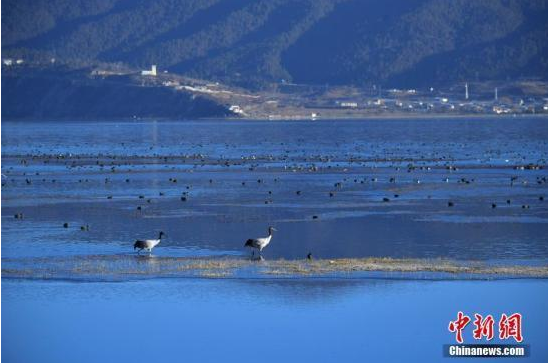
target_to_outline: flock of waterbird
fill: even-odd
[[[175,170],[177,165],[181,162],[185,163],[190,161],[193,165],[189,172],[193,172],[197,167],[208,165],[217,165],[223,167],[247,165],[248,171],[255,171],[260,165],[261,160],[265,162],[275,161],[271,155],[260,158],[254,156],[246,157],[242,156],[241,160],[231,160],[222,158],[206,161],[206,157],[201,154],[193,154],[176,157],[162,157],[158,156],[144,157],[126,157],[103,155],[97,156],[95,162],[90,162],[91,156],[67,155],[28,155],[21,158],[20,163],[24,166],[29,166],[30,162],[57,163],[63,164],[70,170],[83,170],[87,168],[97,168],[101,172],[130,174],[138,169],[135,163],[140,161],[143,168],[147,164],[157,165],[158,162],[163,163],[164,168]],[[287,164],[281,169],[291,172],[317,172],[325,169],[338,168],[346,172],[346,167],[353,164],[370,165],[371,161],[350,157],[344,165],[332,164],[332,158],[328,156],[310,156],[299,161],[308,163],[308,165],[299,165],[295,159],[293,165],[287,157],[280,158]],[[406,166],[402,166],[400,160],[400,165],[391,167],[398,172],[403,169],[410,173],[416,170],[425,171],[430,171],[434,168],[444,168],[450,173],[457,172],[459,168],[448,164],[434,166],[414,165],[410,163]],[[260,238],[252,238],[247,240],[243,246],[257,250],[260,256],[263,249],[268,246],[276,229],[268,227],[268,236]],[[346,178],[333,184],[332,190],[328,192],[330,198],[335,197],[337,192],[347,183],[376,183],[380,181],[377,176],[369,178]],[[161,241],[165,234],[160,231],[157,239],[151,239],[135,240],[134,249],[139,253],[144,250],[150,253]],[[48,178],[41,177],[40,172],[30,173],[22,172],[25,184],[30,186],[34,182],[48,182]],[[532,164],[514,166],[514,170],[539,170],[543,166]],[[459,184],[475,184],[475,178],[452,178]],[[513,186],[518,183],[526,184],[530,181],[524,179],[520,180],[517,176],[511,176],[509,185]],[[186,185],[186,191],[182,191],[180,201],[187,202],[192,185]],[[2,187],[6,185],[13,167],[9,167],[2,175]],[[548,180],[545,176],[537,177],[536,184],[546,184]],[[393,184],[398,182],[396,176],[391,176],[386,182]],[[268,191],[269,197],[263,202],[267,204],[272,203],[272,191]],[[88,183],[93,181],[87,178],[80,178],[77,183]],[[104,184],[114,183],[115,179],[104,177]],[[14,215],[15,219],[24,219],[23,213],[19,212]],[[411,180],[416,184],[422,184],[422,179],[416,177]],[[145,200],[151,204],[151,198],[147,198],[143,195],[139,195],[139,199]],[[448,200],[447,207],[454,207],[456,203],[452,200]],[[178,178],[170,177],[169,183],[178,183]],[[381,202],[391,202],[390,198],[386,196],[381,198]],[[89,231],[89,225],[80,226],[82,231]],[[127,177],[122,179],[122,183],[130,183],[131,179]],[[303,190],[295,190],[297,196],[302,195]],[[137,205],[136,210],[143,211],[143,205]],[[522,204],[522,209],[529,209],[529,204]],[[496,208],[498,203],[492,202],[490,208]],[[442,181],[449,184],[449,178],[445,177]],[[264,183],[264,179],[256,179],[257,183]],[[537,198],[542,202],[545,197],[541,195]],[[393,194],[393,198],[399,198],[400,194]],[[50,182],[55,183],[56,179],[51,177]],[[113,195],[107,195],[107,199],[113,199]],[[318,215],[313,215],[311,219],[318,219]],[[323,163],[329,163],[329,165],[318,167]],[[242,181],[241,185],[246,187],[246,181]],[[512,203],[510,199],[506,199],[506,204]],[[158,196],[164,196],[165,192],[160,192]],[[68,228],[68,223],[64,223],[63,227]],[[213,183],[213,179],[209,179],[209,184]],[[306,257],[311,258],[310,252]],[[13,176],[10,181],[15,182]],[[436,161],[441,162],[443,157]],[[278,178],[273,179],[277,182]]]

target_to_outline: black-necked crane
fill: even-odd
[[[248,247],[256,249],[260,250],[259,251],[259,255],[261,255],[262,250],[269,244],[271,240],[273,235],[273,231],[278,231],[273,227],[269,227],[268,230],[268,236],[266,237],[260,238],[248,239],[245,244],[244,247]],[[253,256],[254,254],[254,249],[253,251]]]
[[[137,240],[135,241],[134,246],[134,250],[139,249],[138,253],[140,253],[143,249],[148,250],[149,254],[152,250],[152,249],[160,243],[162,238],[165,234],[161,231],[159,234],[158,239]]]

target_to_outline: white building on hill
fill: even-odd
[[[141,71],[141,75],[146,76],[157,76],[157,69],[156,65],[152,65],[151,68],[151,70],[145,70]]]

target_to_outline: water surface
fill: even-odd
[[[548,257],[548,209],[544,200],[546,196],[548,119],[523,117],[492,119],[388,120],[298,122],[208,121],[160,122],[3,122],[2,145],[2,217],[3,257],[14,257],[131,252],[132,241],[138,238],[154,238],[161,229],[169,236],[154,253],[165,255],[245,254],[242,248],[245,239],[265,235],[269,224],[279,229],[264,256],[270,258],[302,259],[310,252],[318,258],[385,256],[404,258],[437,258],[496,260],[524,263],[545,262]],[[16,213],[23,213],[24,219],[13,218]]]
[[[387,120],[296,122],[210,121],[166,122],[2,122],[2,332],[3,358],[10,362],[130,362],[231,361],[406,362],[443,362],[442,345],[455,342],[446,325],[458,312],[490,314],[523,313],[525,344],[531,345],[531,362],[547,362],[546,336],[548,293],[547,279],[508,279],[486,275],[472,281],[456,275],[366,273],[358,275],[256,277],[251,273],[207,280],[190,274],[185,278],[157,273],[158,261],[169,261],[173,257],[210,261],[217,258],[250,263],[243,247],[245,239],[264,235],[269,224],[279,229],[258,265],[285,259],[302,260],[310,252],[314,259],[379,257],[449,259],[500,266],[523,265],[546,266],[548,259],[548,210],[546,206],[548,119],[522,117],[494,119]],[[133,256],[132,243],[136,238],[154,238],[161,229],[168,235],[150,256]],[[467,331],[464,339],[471,341],[471,329]]]
[[[211,362],[229,361],[246,362],[365,362],[447,362],[442,355],[442,344],[455,344],[454,336],[447,329],[448,321],[456,319],[456,312],[461,310],[472,317],[474,313],[491,314],[498,319],[502,313],[522,312],[524,342],[532,347],[529,359],[511,359],[503,361],[547,362],[548,354],[545,342],[548,319],[545,307],[548,302],[548,282],[543,280],[464,281],[326,280],[224,280],[163,279],[116,283],[31,282],[5,279],[2,284],[2,354],[5,362],[54,362],[67,361],[90,362],[173,362],[188,361]],[[464,330],[465,343],[473,343],[472,327]],[[496,337],[491,343],[501,342]]]

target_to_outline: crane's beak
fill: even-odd
[[[272,228],[273,231],[279,231],[275,228]]]

